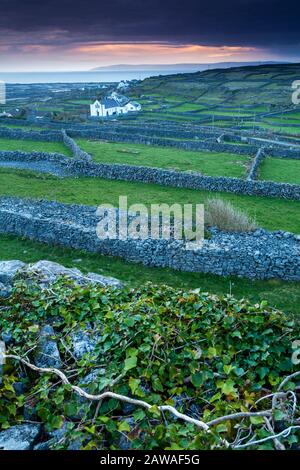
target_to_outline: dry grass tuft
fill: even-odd
[[[209,199],[206,204],[205,219],[206,224],[217,229],[226,231],[235,232],[249,232],[254,230],[257,228],[256,225],[255,220],[250,217],[246,214],[232,206],[231,203],[224,201],[225,200],[214,198],[216,199]]]

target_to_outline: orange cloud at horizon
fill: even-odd
[[[276,56],[266,49],[247,46],[228,46],[224,45],[216,46],[211,46],[192,44],[179,44],[159,41],[143,42],[107,41],[82,43],[41,44],[37,38],[31,42],[27,44],[17,43],[12,47],[5,43],[0,41],[0,50],[1,56],[0,71],[32,71],[75,70],[87,70],[101,66],[111,66],[119,64],[136,65],[147,65],[156,64],[160,65],[192,63],[205,63],[212,64],[218,62],[245,62],[271,60],[275,60]]]
[[[263,52],[260,48],[241,46],[209,46],[188,44],[184,45],[161,44],[153,43],[102,43],[100,44],[94,44],[80,45],[72,49],[72,53],[79,55],[83,54],[95,59],[95,55],[99,59],[109,59],[116,63],[116,60],[122,60],[134,62],[136,61],[146,63],[173,63],[178,60],[182,62],[196,62],[205,60],[207,62],[218,60],[233,58],[237,60],[246,59],[253,54],[256,58]]]

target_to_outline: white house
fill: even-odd
[[[119,90],[123,90],[123,91],[127,89],[127,87],[128,89],[130,85],[128,81],[124,80],[126,81],[122,81],[118,84],[117,89]]]
[[[119,95],[116,93],[112,93],[109,97],[105,97],[105,98],[101,100],[97,100],[92,104],[90,106],[90,113],[91,117],[107,117],[120,115],[129,113],[130,112],[137,112],[141,110],[141,105],[135,101],[131,101],[127,98],[125,96]]]

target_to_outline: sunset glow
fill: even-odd
[[[12,48],[7,45],[0,45],[0,50],[6,58],[7,69],[14,70],[35,70],[42,62],[44,70],[58,69],[65,70],[67,65],[74,70],[84,70],[102,65],[125,64],[143,64],[208,63],[230,61],[264,60],[268,55],[267,51],[256,47],[236,46],[211,46],[188,44],[154,43],[98,43],[78,44],[66,46],[57,45],[33,44],[16,45]]]
[[[67,0],[53,0],[49,2],[26,2],[19,0],[5,0],[5,15],[0,13],[0,71],[18,71],[87,70],[101,66],[121,64],[154,64],[236,62],[263,61],[299,61],[299,25],[296,10],[291,14],[286,2],[270,0],[232,0],[230,10],[225,1],[217,0],[210,2],[198,0],[186,0],[180,5],[172,0],[120,0],[79,2]]]

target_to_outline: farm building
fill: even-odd
[[[120,95],[116,93],[112,93],[109,97],[105,97],[105,98],[101,100],[97,100],[92,104],[90,106],[90,113],[91,117],[108,117],[118,115],[126,114],[130,112],[137,112],[141,110],[141,105],[134,101],[129,100],[127,97]]]

